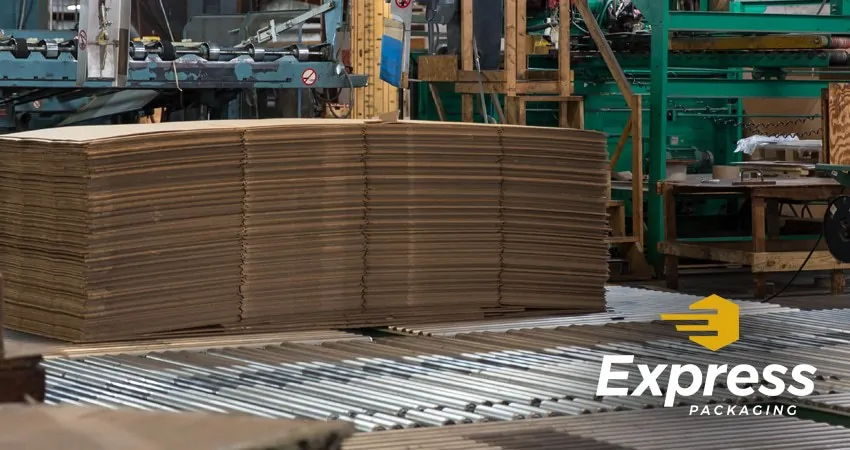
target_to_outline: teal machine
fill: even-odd
[[[644,95],[644,173],[648,174],[649,191],[645,194],[646,250],[655,262],[660,262],[654,250],[663,237],[662,199],[654,187],[666,177],[668,159],[686,159],[694,162],[688,171],[710,173],[712,166],[740,162],[741,156],[733,151],[743,134],[746,114],[741,100],[748,97],[819,98],[827,83],[816,76],[802,81],[789,79],[795,74],[815,75],[828,70],[832,82],[846,73],[850,43],[850,0],[731,0],[729,12],[708,11],[708,0],[589,0],[589,4],[635,92]],[[578,14],[573,12],[571,52],[577,94],[585,97],[585,128],[607,132],[611,152],[614,148],[628,116],[628,108]],[[693,238],[724,227],[734,233],[740,205],[718,200],[679,203],[680,235],[690,231]],[[536,2],[528,0],[529,32],[550,36],[557,17],[558,0]],[[529,103],[528,120],[533,125],[556,125],[557,111],[550,105]],[[437,116],[426,85],[417,87],[417,112],[420,119],[433,119]],[[459,96],[442,87],[440,94],[449,120],[459,120]],[[554,68],[554,51],[547,55],[531,55],[530,69]],[[816,116],[759,116],[770,121],[790,123],[820,118]],[[631,170],[630,144],[627,144],[615,170]],[[614,192],[630,201],[630,190]],[[416,54],[410,67],[415,79]],[[430,51],[441,52],[439,44]],[[760,135],[759,128],[748,130]]]
[[[153,108],[164,107],[176,118],[218,119],[248,117],[253,118],[271,100],[257,96],[258,90],[300,90],[328,95],[328,91],[366,86],[366,76],[351,74],[339,61],[338,32],[344,24],[345,6],[343,0],[325,0],[319,5],[305,5],[303,10],[259,13],[260,24],[250,30],[242,30],[240,24],[249,18],[238,15],[193,18],[207,20],[207,29],[221,31],[230,39],[243,37],[233,43],[210,40],[188,42],[179,35],[148,41],[132,40],[130,18],[132,0],[78,0],[70,4],[76,22],[71,30],[50,30],[52,8],[59,0],[0,0],[4,12],[0,21],[0,132],[120,119],[126,115],[129,122]],[[315,45],[285,44],[278,38],[313,18],[321,18],[323,42]],[[246,96],[251,96],[254,107],[246,111],[241,106]],[[228,23],[238,27],[235,35]]]

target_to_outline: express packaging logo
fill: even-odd
[[[809,364],[801,364],[790,369],[791,385],[786,384],[790,368],[779,364],[767,364],[761,372],[750,364],[735,365],[730,368],[728,364],[710,364],[704,369],[696,364],[662,364],[651,368],[645,364],[636,365],[642,381],[630,394],[627,387],[609,387],[613,380],[625,381],[629,379],[630,370],[613,370],[613,365],[633,365],[635,355],[605,355],[603,359],[596,396],[641,396],[648,390],[652,396],[664,397],[664,407],[673,407],[677,397],[691,397],[700,394],[705,397],[710,397],[721,376],[726,375],[724,386],[734,395],[742,397],[753,395],[756,390],[762,395],[768,397],[777,397],[786,392],[797,397],[809,395],[814,391],[813,377],[817,369]],[[700,313],[662,314],[660,319],[676,323],[676,331],[689,333],[689,340],[710,351],[717,352],[739,340],[740,336],[739,317],[740,313],[738,305],[716,295],[711,295],[690,305],[689,309]],[[658,381],[668,369],[666,393],[662,391]],[[691,382],[683,386],[688,377]]]

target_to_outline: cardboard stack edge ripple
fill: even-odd
[[[150,337],[379,326],[402,320],[430,321],[469,320],[512,314],[590,313],[604,310],[604,284],[608,275],[606,233],[606,148],[602,133],[568,129],[406,121],[392,122],[349,120],[277,119],[58,128],[0,136],[0,269],[7,281],[6,324],[9,328],[75,342],[93,342]]]

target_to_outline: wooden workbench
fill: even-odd
[[[743,186],[733,185],[731,181],[722,181],[718,183],[706,183],[695,177],[689,177],[685,182],[666,182],[661,186],[664,199],[665,233],[664,241],[658,244],[658,251],[665,256],[665,275],[668,287],[675,290],[678,286],[678,259],[683,258],[714,261],[750,267],[755,281],[754,295],[762,298],[766,296],[766,276],[770,273],[798,271],[814,245],[814,241],[779,241],[779,202],[801,202],[824,201],[842,194],[842,188],[836,181],[826,178],[777,179],[775,185],[753,185]],[[696,196],[717,196],[740,195],[750,199],[752,208],[752,242],[727,242],[689,243],[677,242],[675,198],[683,195]],[[831,292],[836,295],[844,292],[843,269],[850,269],[850,264],[841,264],[832,257],[822,241],[805,266],[804,271],[832,270]]]

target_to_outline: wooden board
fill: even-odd
[[[829,134],[828,145],[828,151],[829,155],[827,159],[830,164],[841,165],[850,165],[850,83],[830,83],[828,90],[828,107],[829,121],[828,130]]]
[[[0,158],[0,269],[7,279],[6,325],[14,329],[71,341],[99,341],[240,331],[271,331],[379,326],[403,318],[430,320],[472,319],[536,309],[587,312],[603,310],[607,273],[606,216],[607,156],[603,134],[580,130],[474,124],[308,119],[204,122],[64,128],[0,136],[4,150]]]
[[[661,254],[691,259],[721,262],[749,267],[753,273],[797,272],[808,258],[803,271],[842,270],[850,269],[850,264],[839,263],[827,250],[816,251],[809,256],[810,248],[793,251],[772,251],[752,252],[752,244],[736,246],[731,246],[723,243],[701,244],[661,242],[657,245]]]
[[[390,111],[398,110],[398,89],[380,79],[381,38],[384,30],[384,19],[390,17],[390,4],[383,0],[352,0],[350,4],[351,34],[351,61],[353,73],[368,75],[368,86],[352,91],[352,118],[361,119],[369,119]]]

